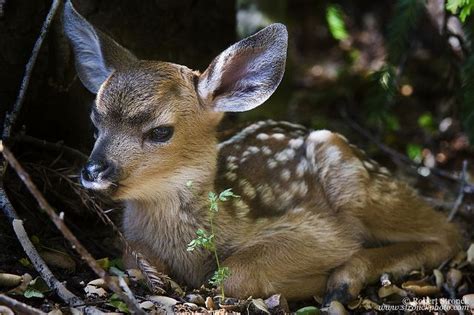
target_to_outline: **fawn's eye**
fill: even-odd
[[[174,130],[172,126],[162,126],[151,129],[149,132],[148,131],[145,135],[146,139],[152,142],[160,143],[161,142],[165,142],[169,140],[172,136]]]

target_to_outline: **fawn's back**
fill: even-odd
[[[96,141],[88,162],[82,170],[81,181],[85,187],[123,201],[126,206],[123,225],[128,241],[157,266],[178,280],[195,288],[203,284],[216,267],[212,255],[204,250],[187,251],[187,244],[194,238],[196,229],[209,229],[207,193],[232,188],[241,198],[224,203],[216,217],[216,243],[223,265],[230,268],[231,274],[224,284],[228,294],[239,297],[262,296],[282,292],[288,299],[300,299],[326,293],[327,301],[334,299],[346,301],[357,294],[367,282],[374,281],[383,271],[400,275],[415,268],[435,266],[457,251],[458,235],[454,227],[429,207],[406,185],[393,179],[386,169],[367,159],[361,151],[347,143],[344,137],[328,131],[310,131],[298,125],[268,121],[254,124],[223,143],[217,145],[216,130],[224,112],[237,112],[253,109],[267,100],[279,85],[284,72],[287,46],[287,31],[282,24],[274,24],[226,49],[201,73],[173,63],[140,60],[85,20],[68,1],[65,5],[64,27],[75,53],[78,76],[88,90],[97,96],[90,116],[97,130]]]

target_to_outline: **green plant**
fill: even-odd
[[[348,34],[343,17],[343,13],[341,8],[336,5],[332,4],[327,7],[326,12],[326,20],[328,24],[331,35],[337,40],[344,40],[348,38]]]
[[[227,189],[218,194],[210,191],[208,195],[209,207],[209,223],[211,231],[209,232],[203,229],[198,229],[196,232],[197,237],[188,244],[187,250],[192,251],[198,248],[203,248],[209,251],[214,255],[217,267],[217,269],[209,281],[210,284],[220,287],[223,301],[225,298],[223,283],[230,275],[230,271],[228,267],[222,267],[218,255],[215,240],[216,238],[214,222],[214,218],[219,210],[219,202],[224,202],[232,198],[239,198],[239,196],[234,194],[231,189]],[[188,187],[191,187],[189,183]]]
[[[462,22],[465,22],[467,18],[471,13],[474,8],[474,0],[447,0],[446,5],[446,9],[450,11],[453,14],[458,14]]]

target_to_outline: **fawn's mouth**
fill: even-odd
[[[107,179],[100,178],[100,177],[94,180],[95,181],[90,181],[81,176],[81,183],[84,188],[103,194],[109,195],[113,195],[116,191],[118,189],[119,185],[118,183]]]

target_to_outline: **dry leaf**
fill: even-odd
[[[436,285],[439,289],[441,289],[443,285],[445,280],[444,277],[443,273],[439,270],[434,268],[433,273],[435,277]]]
[[[474,265],[474,243],[471,243],[471,244],[468,249],[466,253],[467,257],[467,261],[472,265]]]
[[[76,263],[75,262],[70,256],[65,253],[62,253],[54,251],[41,251],[40,254],[47,264],[48,265],[63,269],[74,271],[76,267]]]
[[[84,289],[85,292],[87,297],[103,297],[107,296],[107,293],[105,289],[104,288],[93,285],[89,285],[89,283]]]
[[[205,305],[208,310],[214,310],[216,309],[213,299],[211,297],[207,297],[205,301]]]
[[[159,304],[165,311],[166,313],[170,313],[170,314],[174,313],[174,308],[173,308],[178,302],[178,301],[172,298],[165,296],[160,296],[157,295],[153,296],[149,296],[148,299]]]
[[[189,302],[192,303],[202,306],[205,306],[205,301],[203,297],[199,294],[195,294],[191,293],[191,294],[186,295],[185,299]]]
[[[342,304],[340,302],[336,301],[332,301],[329,306],[327,311],[329,315],[344,315],[349,314]]]
[[[270,313],[265,302],[261,299],[252,299],[252,300],[249,306],[249,312],[257,314],[270,314]]]
[[[23,277],[18,275],[5,273],[0,273],[0,287],[14,287],[20,285],[22,281]]]
[[[366,299],[363,299],[361,303],[361,307],[362,307],[367,310],[377,310],[379,309],[379,305],[378,304],[374,302],[369,299],[365,298]]]
[[[127,269],[126,272],[130,279],[134,281],[140,281],[145,279],[145,278],[142,272],[138,269]]]
[[[430,296],[439,293],[440,291],[438,287],[430,284],[426,282],[423,280],[419,280],[417,281],[408,281],[402,284],[402,288],[411,292],[418,296]]]
[[[404,297],[407,296],[407,292],[404,290],[400,288],[395,285],[390,285],[382,287],[378,290],[378,295],[380,298],[384,298],[390,296],[394,294]]]
[[[347,305],[350,310],[353,310],[359,308],[362,302],[362,298],[360,297],[348,303],[348,305]]]

